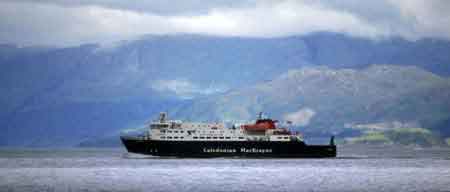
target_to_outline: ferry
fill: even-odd
[[[261,157],[282,158],[332,158],[337,156],[337,150],[334,141],[334,136],[331,136],[329,144],[323,145],[309,145],[305,143],[301,134],[297,132],[293,132],[286,128],[277,126],[279,121],[268,118],[262,118],[261,112],[255,122],[237,125],[235,124],[230,127],[226,127],[224,123],[218,123],[184,122],[177,120],[168,120],[166,113],[160,113],[159,118],[148,125],[148,129],[144,134],[136,136],[124,135],[120,136],[121,140],[128,152],[155,156],[184,157],[253,157],[257,158]]]

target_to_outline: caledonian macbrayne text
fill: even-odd
[[[203,148],[203,152],[208,153],[236,153],[237,151],[236,149],[232,149],[214,148]],[[241,148],[240,147],[239,152],[244,153],[272,153],[272,149],[268,149],[250,148]]]

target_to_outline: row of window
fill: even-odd
[[[231,137],[202,137],[204,136],[200,137],[194,136],[193,139],[231,139]],[[184,138],[182,135],[181,137],[175,136],[174,137],[170,136],[164,137],[166,136],[162,136],[159,138],[164,139],[184,139]],[[290,137],[277,137],[277,139],[287,139]],[[238,137],[238,139],[244,139],[244,137]]]
[[[180,137],[176,136],[173,137],[169,136],[166,137],[164,136],[159,137],[162,139],[167,139],[165,138],[169,139],[173,139],[171,138],[176,139],[184,139],[184,137]]]
[[[167,133],[165,132],[170,133],[184,133],[184,131],[176,131],[166,130],[168,131],[164,130],[161,130],[161,133]],[[198,131],[201,133],[205,133],[208,131]],[[214,133],[218,131],[209,131],[210,133]],[[220,133],[224,133],[224,131],[220,131]],[[192,131],[190,132],[194,132],[196,131]]]
[[[181,132],[179,133],[184,133],[184,131],[174,131],[168,130],[170,131],[167,131],[167,133],[172,133],[172,132],[176,133]],[[161,133],[166,133],[166,132],[165,130],[161,130]]]
[[[231,137],[200,137],[194,136],[193,139],[231,139]],[[183,137],[173,136],[175,137],[170,136],[164,137],[166,136],[161,136],[160,139],[184,139],[184,137]],[[238,137],[238,139],[244,139],[244,137]]]
[[[215,125],[203,125],[197,124],[199,125],[192,125],[189,127],[211,127],[212,129],[216,129],[219,128]]]
[[[206,128],[206,127],[214,129],[218,129],[218,127],[222,127],[221,126],[206,124],[196,124],[198,125],[193,125],[187,126],[192,128],[196,127],[201,128],[201,127]],[[151,127],[156,128],[168,128],[169,126],[169,124],[154,124],[152,125],[151,126]],[[171,128],[175,127],[179,127],[182,125],[180,124],[173,124],[170,126]]]
[[[284,139],[282,138],[287,139],[290,137],[277,137],[277,139]]]
[[[231,137],[205,137],[201,136],[201,137],[194,136],[193,139],[206,139],[204,138],[209,139],[231,139]],[[244,139],[244,137],[237,137],[240,139]]]

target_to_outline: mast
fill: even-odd
[[[163,112],[161,112],[159,118],[159,122],[161,123],[165,123],[167,115],[167,113]]]
[[[258,119],[256,120],[261,120],[262,118],[263,113],[261,112],[259,112],[258,115]]]

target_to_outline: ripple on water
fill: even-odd
[[[402,150],[398,152],[399,156],[392,155],[395,149],[383,150],[389,153],[384,155],[382,151],[375,153],[359,152],[355,148],[354,152],[341,153],[339,158],[333,159],[229,159],[225,158],[211,159],[185,159],[161,158],[126,154],[122,150],[66,151],[47,152],[26,154],[16,151],[19,155],[5,155],[0,152],[0,191],[450,191],[450,163],[448,149],[430,151],[424,150],[412,150],[407,154]],[[52,154],[46,157],[43,153]]]

